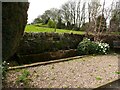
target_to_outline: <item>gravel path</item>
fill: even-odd
[[[119,78],[120,78],[120,74],[118,74],[114,73],[120,71],[120,70],[118,66],[120,66],[120,55],[101,55],[99,56],[88,56],[83,58],[71,60],[69,61],[61,62],[52,64],[44,65],[33,67],[26,68],[26,70],[30,71],[30,76],[28,77],[32,80],[30,81],[29,82],[29,87],[42,88],[94,88],[103,84]],[[6,83],[5,87],[24,87],[23,84],[16,85],[16,80],[18,76],[19,75],[20,75],[22,70],[12,70],[11,72],[10,70],[7,76]]]

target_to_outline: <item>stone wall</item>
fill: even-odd
[[[63,34],[53,33],[24,33],[23,38],[21,38],[21,41],[18,49],[16,53],[10,60],[12,60],[16,61],[20,64],[25,64],[37,62],[44,61],[54,60],[63,58],[72,57],[78,55],[77,51],[76,49],[79,43],[80,42],[82,41],[84,37],[86,37],[85,35],[71,34],[66,34],[68,33]],[[112,48],[113,46],[113,41],[116,40],[120,40],[120,36],[114,35],[101,35],[100,37],[103,41],[104,42],[108,43]],[[95,36],[91,35],[86,36],[91,40],[93,41]]]
[[[111,35],[107,34],[109,35],[102,35],[99,37],[103,40],[101,41],[108,43],[110,46],[110,48],[113,48],[113,41],[120,41],[120,35]]]
[[[73,57],[78,55],[76,49],[72,49],[68,50],[60,50],[52,52],[48,52],[37,54],[24,55],[17,57],[19,58],[15,60],[20,64],[25,64],[32,63],[41,62],[53,60],[56,60],[64,58]]]
[[[38,54],[48,52],[52,52],[60,50],[66,50],[73,49],[77,49],[77,47],[80,41],[82,41],[85,36],[86,35],[71,34],[63,33],[65,34],[51,33],[24,33],[24,35],[22,39],[21,40],[20,46],[19,47],[17,51],[17,54],[20,55]],[[104,42],[108,43],[109,44],[110,44],[111,49],[113,46],[113,41],[116,40],[120,40],[120,35],[101,35],[100,37],[103,41]],[[88,35],[87,37],[92,40],[94,40],[94,36],[92,35]]]
[[[37,54],[47,52],[51,52],[59,50],[63,50],[76,49],[78,44],[79,44],[80,40],[81,42],[82,40],[84,36],[85,35],[70,34],[64,33],[66,34],[50,33],[24,33],[24,35],[22,39],[19,47],[17,53],[21,55]]]
[[[27,12],[29,5],[29,3],[27,2],[3,2],[2,5],[2,52],[3,60],[7,60],[9,58],[15,53],[17,48],[19,44],[20,38],[22,37],[24,30],[25,27],[27,23]]]

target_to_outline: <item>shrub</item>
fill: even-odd
[[[8,64],[10,64],[5,61],[3,61],[2,64],[1,69],[2,67],[2,80],[5,80],[8,69]]]
[[[97,49],[98,54],[107,54],[107,52],[108,52],[110,47],[109,44],[105,43],[96,42],[98,46]]]
[[[89,40],[91,39],[84,38],[86,39],[82,39],[84,40],[80,42],[77,48],[78,54],[81,55],[94,54],[107,54],[107,53],[109,49],[109,44],[105,43],[96,42],[92,41]]]
[[[48,23],[47,23],[49,28],[54,28],[55,26],[55,22],[53,20],[49,19]]]
[[[30,72],[26,70],[25,69],[22,73],[22,75],[18,76],[17,81],[16,80],[17,84],[22,83],[25,85],[27,85],[30,79],[28,77],[30,74]]]
[[[77,48],[77,50],[80,55],[91,54],[95,53],[96,50],[95,49],[96,45],[97,47],[96,43],[91,42],[90,39],[84,38],[86,39],[82,39],[84,40],[80,42]]]

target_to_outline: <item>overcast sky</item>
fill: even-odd
[[[27,0],[31,3],[30,4],[28,12],[28,23],[30,23],[39,15],[43,14],[45,10],[47,10],[51,8],[61,8],[59,7],[67,1],[69,0]]]
[[[31,3],[30,4],[28,11],[28,23],[31,23],[38,15],[42,15],[43,14],[45,10],[47,10],[51,8],[60,8],[62,4],[63,4],[69,0],[27,0]],[[109,6],[112,0],[106,0],[107,6]],[[84,1],[86,0],[82,0]],[[102,1],[104,0],[100,0]]]

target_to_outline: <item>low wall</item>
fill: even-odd
[[[19,57],[20,61],[21,62],[17,61],[20,63],[25,64],[31,63],[42,62],[47,61],[60,59],[65,58],[77,56],[77,52],[76,49],[72,49],[68,50],[60,50],[53,52],[48,52],[37,54],[23,55]]]
[[[101,35],[100,37],[103,41],[104,42],[108,43],[110,46],[110,48],[113,48],[113,41],[120,41],[120,35]]]
[[[76,49],[78,44],[79,44],[80,40],[81,42],[83,38],[84,36],[85,35],[69,34],[65,34],[67,33],[62,34],[54,33],[24,33],[24,35],[21,41],[21,43],[18,49],[17,54],[22,55],[37,54],[41,53],[50,52],[61,50],[63,50]]]
[[[48,52],[52,52],[60,50],[63,50],[76,49],[80,41],[82,41],[85,36],[86,35],[71,34],[63,33],[65,34],[51,33],[24,33],[24,35],[22,39],[19,47],[17,51],[17,54],[22,55],[37,54]],[[116,40],[120,40],[120,35],[101,35],[100,37],[103,41],[104,42],[108,43],[112,49],[113,46],[113,41]],[[92,40],[94,40],[94,36],[92,35],[90,35],[86,36]]]
[[[21,42],[16,54],[15,54],[11,60],[14,60],[18,62],[19,63],[28,63],[44,61],[54,60],[68,57],[72,57],[77,55],[77,51],[76,50],[79,43],[80,42],[82,41],[85,36],[85,35],[72,34],[68,34],[64,33],[66,34],[50,33],[24,33],[24,35],[22,39],[21,38]],[[100,37],[103,41],[104,42],[108,43],[109,44],[110,44],[111,49],[113,46],[113,41],[116,40],[120,40],[120,35],[101,35]],[[87,37],[92,40],[94,40],[94,36],[92,35],[88,35]]]

